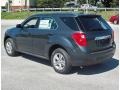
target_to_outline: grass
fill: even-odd
[[[24,19],[31,15],[36,14],[36,12],[2,12],[1,15],[1,19]]]
[[[106,11],[103,11],[96,13],[100,15],[106,20],[109,20],[111,16],[115,15],[119,13],[118,11],[108,11],[104,12]]]
[[[50,11],[33,11],[31,12],[25,11],[21,12],[2,12],[1,15],[1,19],[24,19],[28,17],[29,16],[34,15],[32,14],[45,13],[50,13]],[[99,11],[95,14],[103,15],[102,16],[105,20],[109,20],[109,19],[111,16],[116,14],[117,13],[119,12],[117,11]],[[93,11],[89,11],[89,13],[95,13]],[[79,12],[80,12],[80,11],[79,10]]]

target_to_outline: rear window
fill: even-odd
[[[65,24],[70,28],[73,30],[77,31],[78,29],[78,27],[74,17],[61,17],[61,19],[64,23]]]
[[[106,30],[111,29],[109,25],[107,23],[102,17],[98,16],[91,17],[85,16],[81,17],[83,16],[77,18],[80,20],[77,20],[78,23],[81,28],[82,25],[82,29],[83,28],[88,31],[88,30],[90,31],[93,30],[91,31],[96,30]]]

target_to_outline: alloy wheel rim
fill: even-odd
[[[11,42],[7,42],[6,45],[6,50],[10,55],[12,52],[12,46]]]
[[[53,64],[55,68],[59,70],[63,70],[65,66],[65,60],[64,56],[60,53],[56,53],[53,58]]]

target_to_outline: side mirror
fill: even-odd
[[[17,24],[16,27],[17,28],[22,28],[21,24]]]

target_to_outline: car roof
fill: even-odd
[[[62,17],[64,16],[65,17],[72,17],[85,16],[99,16],[101,15],[89,14],[78,13],[72,12],[67,12],[65,13],[61,12],[58,12],[54,13],[48,13],[36,14],[32,16],[39,16],[37,17],[42,16],[50,16],[55,17],[53,16]]]

